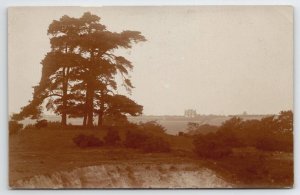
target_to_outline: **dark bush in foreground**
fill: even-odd
[[[148,139],[149,135],[148,135],[144,132],[136,130],[135,131],[131,130],[133,131],[127,131],[126,135],[125,136],[124,145],[129,148],[133,148],[136,149],[141,148],[144,142]]]
[[[163,126],[155,121],[147,121],[149,122],[139,123],[138,126],[139,130],[140,130],[147,133],[151,133],[153,135],[160,135],[165,134],[166,130]]]
[[[129,131],[127,132],[125,137],[124,144],[126,147],[131,148],[140,149],[147,153],[154,152],[169,152],[170,150],[170,144],[165,140],[161,137],[156,136],[146,132],[139,130],[135,130],[137,131]]]
[[[108,129],[108,131],[105,137],[104,136],[104,141],[106,145],[110,145],[112,146],[116,145],[120,142],[120,138],[119,133],[117,130],[112,129]]]
[[[145,142],[144,142],[142,146],[142,150],[145,152],[170,152],[170,144],[162,138],[160,137],[154,136],[150,136],[152,137],[148,137]]]
[[[245,183],[250,183],[261,180],[265,180],[268,176],[268,172],[266,164],[267,164],[266,157],[262,152],[256,151],[252,151],[254,152],[242,152],[234,156],[232,156],[225,158],[221,161],[220,162],[225,169],[236,175],[239,179]]]
[[[42,128],[46,128],[48,125],[48,121],[44,119],[42,120],[40,120],[36,122],[35,127],[39,129]]]
[[[234,117],[226,121],[222,124],[217,132],[204,135],[197,135],[194,140],[195,151],[199,157],[212,160],[217,166],[234,175],[237,182],[244,184],[245,186],[266,187],[284,187],[293,185],[293,161],[292,157],[293,147],[293,136],[292,111],[285,111],[276,116],[271,116],[265,117],[260,120],[249,120],[243,121],[242,119]]]
[[[73,138],[73,142],[79,147],[81,148],[94,147],[98,147],[103,146],[103,141],[102,141],[96,137],[92,135],[85,135],[81,134]]]
[[[254,150],[250,152],[244,149],[240,149],[242,150],[237,154],[229,156],[217,162],[218,165],[235,176],[236,180],[246,186],[263,187],[284,187],[293,185],[293,161],[291,160],[284,159],[284,153],[281,153],[282,156],[279,158],[275,158],[269,155],[264,152],[258,150]]]
[[[20,130],[23,128],[23,124],[16,122],[18,121],[10,120],[9,123],[9,135],[11,135],[15,134]]]
[[[199,157],[205,158],[218,159],[228,156],[230,153],[231,155],[231,149],[227,144],[226,146],[226,142],[219,137],[212,133],[205,135],[199,135],[195,138],[194,143],[195,149],[194,149],[196,153]]]

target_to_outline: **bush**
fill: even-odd
[[[140,123],[139,122],[138,128],[142,131],[153,134],[154,135],[160,135],[165,134],[166,129],[161,125],[155,121],[148,121],[150,122]]]
[[[141,148],[144,142],[148,139],[149,135],[148,135],[144,132],[136,130],[135,131],[131,130],[132,131],[127,131],[126,135],[125,136],[124,145],[129,148],[133,148],[136,149]]]
[[[10,120],[9,123],[9,135],[12,135],[18,133],[18,131],[22,129],[23,128],[23,124],[16,122],[18,121]]]
[[[269,173],[266,158],[263,153],[258,151],[253,151],[255,152],[248,152],[240,153],[234,156],[235,157],[231,156],[220,161],[222,167],[234,174],[241,181],[246,184],[251,183],[257,182],[258,183],[261,181],[267,181]]]
[[[200,157],[205,158],[218,159],[223,158],[231,154],[231,147],[227,145],[225,141],[220,137],[217,135],[213,133],[210,133],[206,135],[199,135],[194,139],[195,153]]]
[[[95,137],[92,135],[85,135],[81,134],[73,138],[73,142],[79,147],[81,148],[94,147],[98,147],[103,146],[103,141],[102,141],[96,137]]]
[[[35,127],[38,129],[42,128],[46,128],[48,125],[48,121],[44,119],[42,120],[40,120],[36,122]]]
[[[170,144],[165,140],[161,137],[150,134],[143,131],[135,130],[137,131],[128,131],[126,134],[125,138],[124,145],[129,148],[141,149],[142,150],[145,152],[170,152]]]
[[[217,126],[207,124],[201,125],[197,123],[191,122],[190,122],[186,125],[188,126],[187,129],[187,134],[190,135],[206,134],[215,132],[220,128]]]
[[[104,136],[104,140],[105,144],[109,145],[113,145],[111,146],[118,144],[120,142],[120,138],[119,133],[117,130],[112,129],[108,129],[108,131],[105,137]]]
[[[257,138],[255,146],[258,149],[266,151],[276,151],[289,152],[293,152],[293,134],[289,133],[279,133],[277,134],[270,134]]]
[[[147,153],[150,152],[170,152],[170,144],[162,138],[160,137],[154,136],[150,136],[152,137],[148,137],[145,142],[144,142],[142,146],[142,150]]]

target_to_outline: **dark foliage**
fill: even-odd
[[[190,122],[186,125],[188,126],[187,129],[187,134],[190,135],[206,134],[215,132],[219,129],[218,126],[211,125],[207,124],[201,125],[197,123],[191,122]]]
[[[205,158],[218,159],[222,158],[231,154],[231,148],[228,146],[223,138],[224,137],[216,136],[216,134],[210,133],[206,135],[198,135],[194,141],[195,148],[195,152],[197,153],[199,157]]]
[[[160,124],[155,121],[147,121],[149,122],[139,123],[138,128],[142,131],[146,131],[144,132],[150,133],[154,135],[161,135],[165,134],[166,129]]]
[[[156,152],[170,152],[170,144],[162,137],[140,130],[132,130],[127,132],[125,137],[124,144],[126,147],[131,148],[140,149],[147,153]]]
[[[137,130],[130,130],[129,132],[128,130],[125,136],[124,145],[129,148],[133,148],[135,149],[142,148],[143,143],[148,139],[149,135],[144,132]]]
[[[204,135],[198,135],[194,140],[195,151],[199,157],[209,159],[211,159],[224,169],[235,175],[238,181],[242,182],[245,186],[250,185],[257,185],[257,187],[264,186],[289,186],[293,184],[293,162],[288,156],[293,150],[293,136],[292,115],[291,111],[280,112],[279,116],[271,116],[263,118],[260,120],[253,120],[243,121],[239,118],[232,118],[229,120],[224,122],[217,132]],[[280,154],[277,158],[272,156],[276,153]]]
[[[225,158],[221,161],[220,162],[223,167],[224,168],[232,173],[244,183],[252,183],[256,181],[257,182],[266,178],[269,173],[267,167],[267,163],[266,158],[263,154],[263,153],[258,151],[246,152],[244,150],[244,154],[242,153],[237,154],[233,157],[227,157]]]
[[[130,72],[133,68],[132,63],[124,57],[115,54],[114,50],[119,48],[130,49],[136,43],[146,41],[145,37],[138,31],[125,30],[119,33],[109,31],[105,25],[101,24],[100,17],[89,12],[85,12],[80,18],[75,18],[64,15],[58,20],[53,20],[48,29],[48,33],[51,47],[51,51],[47,53],[41,62],[42,66],[42,75],[39,84],[34,87],[33,97],[29,104],[23,107],[20,112],[12,117],[17,121],[29,117],[33,119],[37,119],[41,116],[43,103],[46,103],[46,109],[54,111],[57,115],[61,115],[61,123],[63,127],[67,126],[67,117],[84,117],[83,126],[94,128],[94,115],[98,115],[98,127],[102,128],[104,124],[104,117],[108,116],[112,118],[123,118],[128,114],[134,116],[141,114],[143,107],[124,95],[116,95],[118,90],[118,86],[123,86],[129,94],[133,86],[130,79]],[[119,76],[121,83],[117,83],[116,78]]]
[[[81,134],[73,138],[73,142],[79,147],[81,148],[94,147],[98,147],[103,146],[104,143],[98,138],[92,135],[85,135]]]
[[[108,129],[106,136],[104,137],[104,141],[106,145],[114,146],[115,145],[119,144],[120,140],[119,132],[117,130],[113,129]]]
[[[194,143],[195,147],[195,151],[199,156],[207,158],[220,158],[230,154],[230,150],[233,148],[249,147],[253,147],[261,150],[268,151],[274,151],[293,152],[293,141],[292,116],[291,111],[281,111],[278,117],[272,116],[266,117],[259,120],[253,120],[243,121],[239,118],[234,117],[224,122],[216,133],[210,133],[206,135],[199,135],[195,138]]]

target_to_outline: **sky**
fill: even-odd
[[[124,30],[138,30],[146,37],[147,42],[139,43],[129,50],[116,51],[132,61],[134,67],[131,77],[134,88],[130,97],[138,103],[144,106],[144,115],[183,115],[185,109],[196,109],[199,114],[239,114],[245,111],[250,114],[275,114],[283,110],[293,109],[293,12],[292,7],[286,6],[219,6],[161,7],[156,6],[152,7],[101,7],[95,8],[81,7],[17,7],[9,9],[8,32],[9,113],[19,112],[21,107],[27,104],[32,97],[32,86],[37,85],[41,76],[41,61],[50,48],[49,38],[46,33],[50,23],[64,15],[68,15],[72,17],[80,17],[84,12],[88,11],[101,17],[101,22],[111,31],[120,32]]]

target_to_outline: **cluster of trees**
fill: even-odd
[[[196,153],[201,157],[216,158],[220,158],[229,155],[232,151],[233,148],[237,148],[252,147],[260,150],[271,151],[276,151],[293,152],[293,115],[292,111],[281,111],[278,116],[270,116],[263,118],[260,120],[248,120],[244,121],[240,118],[234,117],[224,122],[219,128],[217,132],[205,134],[206,135],[201,134],[197,135],[194,141],[195,149]]]
[[[130,123],[126,126],[120,127],[108,127],[106,134],[103,138],[97,137],[93,135],[87,135],[81,134],[74,137],[73,141],[78,147],[83,148],[93,147],[112,146],[116,146],[129,148],[136,149],[140,150],[146,153],[166,153],[171,151],[171,147],[165,136],[165,129],[159,124],[153,121],[137,124]],[[125,129],[125,134],[121,135],[119,132],[124,131]]]
[[[193,122],[189,122],[187,125],[187,134],[190,135],[205,134],[213,132],[216,132],[219,128],[218,126],[206,124],[201,125],[198,123]]]
[[[118,86],[123,86],[129,94],[133,86],[131,82],[129,74],[133,67],[132,63],[122,56],[116,55],[114,51],[119,48],[130,49],[134,43],[146,41],[145,37],[138,31],[131,31],[127,30],[119,33],[108,31],[105,25],[100,23],[100,17],[87,12],[79,18],[75,18],[64,15],[59,20],[55,20],[49,25],[48,32],[50,39],[51,51],[47,53],[42,62],[42,75],[39,84],[34,87],[33,98],[28,105],[22,108],[20,113],[13,115],[13,120],[21,120],[28,116],[34,119],[39,118],[42,112],[42,106],[43,106],[61,116],[61,123],[64,127],[67,123],[67,117],[83,117],[83,126],[92,127],[94,116],[98,116],[98,126],[102,128],[104,118],[125,119],[127,114],[135,116],[141,114],[143,107],[124,95],[119,95],[117,92]]]
[[[232,175],[232,179],[241,184],[247,186],[258,186],[281,187],[293,185],[293,162],[285,152],[292,153],[293,151],[293,115],[292,111],[282,111],[279,115],[266,117],[259,120],[248,120],[244,121],[239,118],[235,117],[224,122],[215,133],[202,134],[196,135],[194,141],[195,151],[199,157],[212,160],[216,162],[217,166],[231,173]],[[277,153],[269,153],[273,151]]]

